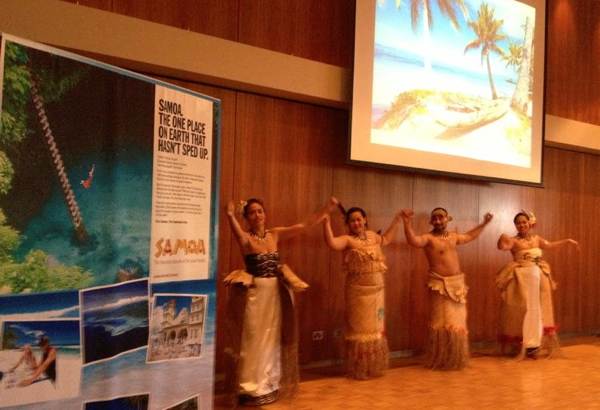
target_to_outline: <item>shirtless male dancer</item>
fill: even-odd
[[[492,220],[493,216],[490,212],[485,214],[483,222],[464,234],[447,231],[447,223],[453,219],[444,208],[438,207],[431,212],[430,223],[433,227],[432,231],[419,235],[415,234],[412,227],[413,210],[405,210],[401,212],[406,240],[412,246],[424,249],[429,266],[428,281],[427,281],[429,305],[429,324],[428,339],[425,349],[425,365],[431,369],[448,370],[456,370],[464,368],[469,362],[469,351],[468,332],[466,322],[466,300],[467,288],[465,284],[464,273],[460,270],[457,249],[457,245],[465,244],[474,240],[480,235],[486,225]]]

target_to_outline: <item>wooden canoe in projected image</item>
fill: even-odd
[[[436,123],[447,128],[458,131],[474,129],[490,123],[499,119],[507,113],[509,108],[509,100],[504,98],[495,100],[484,100],[476,98],[466,98],[462,97],[455,100],[449,100],[442,103],[432,103],[427,105],[428,114],[433,118]]]

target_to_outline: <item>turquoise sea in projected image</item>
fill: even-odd
[[[485,1],[494,21],[501,21],[495,45],[500,52],[490,52],[482,57],[482,47],[475,46],[467,50],[467,45],[477,43],[478,37],[468,21],[477,21],[485,2],[474,0],[465,0],[468,16],[455,6],[456,29],[447,17],[441,14],[436,2],[431,3],[433,25],[424,27],[423,12],[412,26],[410,2],[402,2],[397,10],[395,0],[377,1],[373,78],[371,142],[386,145],[431,152],[435,152],[525,167],[530,167],[531,143],[531,102],[523,114],[514,112],[509,103],[514,93],[519,76],[517,63],[507,57],[514,44],[524,44],[526,16],[533,27],[534,8],[515,1]]]

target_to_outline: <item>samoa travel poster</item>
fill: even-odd
[[[0,141],[0,408],[41,410],[100,409],[211,409],[214,371],[216,237],[219,118],[220,104],[218,100],[82,57],[3,34],[0,71],[2,81]]]

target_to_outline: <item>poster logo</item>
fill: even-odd
[[[194,255],[199,254],[207,254],[204,245],[204,241],[201,239],[196,240],[192,239],[176,239],[174,240],[161,238],[154,243],[156,247],[155,258],[159,258],[163,256],[172,256],[180,254],[186,255],[190,254]]]

